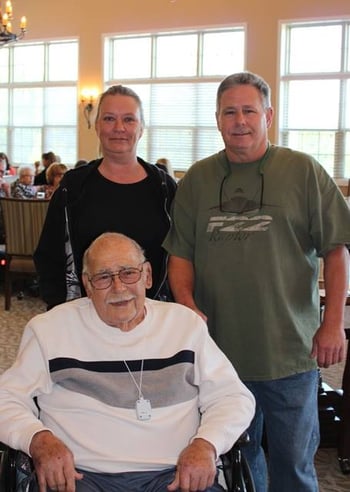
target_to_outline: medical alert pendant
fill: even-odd
[[[152,411],[150,400],[149,400],[142,397],[136,401],[136,412],[138,420],[144,421],[145,420],[149,420],[151,419]]]

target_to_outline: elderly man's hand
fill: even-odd
[[[33,436],[30,446],[30,453],[32,457],[37,476],[40,492],[46,492],[48,487],[53,490],[61,492],[75,492],[75,481],[80,479],[84,476],[76,471],[74,465],[74,459],[70,450],[66,447],[64,443],[48,431],[41,431]]]
[[[194,440],[191,444],[184,449],[180,455],[178,460],[176,473],[174,481],[167,487],[169,491],[175,491],[179,489],[183,492],[203,491],[212,486],[214,482],[216,474],[216,452],[214,446],[204,439],[199,438]]]

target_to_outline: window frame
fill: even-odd
[[[242,36],[242,51],[241,56],[242,64],[241,71],[245,70],[247,53],[247,27],[245,23],[231,24],[227,26],[177,30],[167,30],[147,32],[109,34],[104,36],[104,89],[113,85],[120,84],[130,87],[138,93],[138,87],[149,85],[155,89],[171,85],[182,84],[183,88],[187,84],[197,85],[202,84],[215,84],[215,93],[220,82],[227,76],[227,72],[214,75],[203,75],[203,44],[204,36],[209,33],[233,33]],[[146,110],[146,129],[138,147],[143,150],[138,152],[144,159],[150,162],[156,162],[157,158],[163,157],[164,152],[157,150],[156,144],[157,138],[152,138],[157,131],[165,133],[169,129],[179,128],[183,131],[189,130],[192,144],[191,155],[184,163],[177,163],[168,155],[164,155],[171,160],[173,170],[182,172],[187,170],[195,161],[210,154],[207,153],[200,157],[201,135],[213,130],[215,148],[211,153],[217,152],[223,148],[222,140],[216,126],[215,115],[215,97],[210,100],[212,107],[213,122],[209,127],[198,122],[196,125],[187,125],[185,120],[183,126],[179,127],[170,125],[162,126],[153,123],[154,119],[150,121]],[[193,34],[197,36],[197,44],[198,48],[196,72],[194,75],[176,76],[157,76],[156,71],[156,58],[157,40],[162,37],[182,35]],[[151,65],[149,77],[136,77],[114,78],[114,50],[113,44],[115,40],[139,38],[151,38]],[[143,103],[144,103],[143,94],[139,94]],[[152,107],[151,101],[148,106]],[[147,143],[143,144],[142,139]],[[161,146],[166,148],[166,144]],[[171,121],[171,115],[168,120]]]
[[[42,153],[51,150],[55,151],[67,165],[73,165],[76,161],[78,153],[78,106],[77,102],[78,98],[79,54],[79,39],[70,37],[64,38],[44,40],[36,40],[14,44],[5,47],[1,50],[8,50],[8,68],[7,81],[0,81],[0,89],[6,89],[8,92],[7,115],[7,124],[0,124],[0,128],[4,133],[3,141],[6,142],[1,145],[1,150],[7,154],[12,165],[17,166],[24,165],[33,165],[35,160],[39,160]],[[13,101],[15,91],[19,89],[34,89],[37,88],[43,91],[43,98],[48,97],[46,93],[47,89],[63,88],[71,88],[75,91],[74,104],[70,109],[74,123],[70,124],[59,122],[57,124],[54,122],[47,123],[45,120],[45,105],[43,103],[41,116],[42,124],[29,125],[15,125],[14,120],[14,115],[15,107]],[[43,72],[39,80],[18,82],[14,80],[15,67],[14,63],[15,53],[16,49],[31,46],[43,46],[43,64],[40,68]],[[77,54],[77,58],[76,77],[65,80],[49,80],[49,65],[56,62],[52,60],[52,53],[50,56],[50,48],[55,45],[72,44],[76,44]],[[32,139],[42,142],[37,156],[28,156],[19,163],[14,158],[14,136],[17,131],[24,131],[33,129]],[[67,131],[67,137],[76,143],[73,149],[69,160],[59,152],[60,145],[55,149],[52,143],[52,131],[58,131],[58,139],[62,139],[62,137]],[[31,144],[34,149],[36,144]],[[63,143],[60,148],[64,148]]]
[[[324,165],[330,174],[335,178],[343,178],[350,177],[350,126],[346,126],[346,100],[350,107],[350,16],[343,19],[329,19],[286,21],[280,22],[280,55],[279,78],[278,143],[283,146],[290,146],[292,131],[299,137],[299,143],[303,138],[303,133],[306,137],[313,133],[315,140],[318,139],[318,148],[314,153],[306,150],[301,142],[299,147],[293,144],[293,148],[310,153],[322,164],[322,155],[321,146],[322,138],[333,136],[333,154],[328,154],[332,161],[328,168],[324,160]],[[338,120],[336,128],[301,128],[288,126],[288,91],[291,83],[305,81],[339,81]],[[341,53],[339,70],[299,72],[294,73],[290,69],[291,35],[294,28],[328,27],[329,26],[341,26]]]

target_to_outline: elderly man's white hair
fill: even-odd
[[[29,165],[24,165],[19,168],[18,173],[19,178],[20,178],[25,174],[29,172],[33,173],[33,177],[35,173],[34,167]]]
[[[88,269],[89,257],[91,249],[95,246],[95,244],[106,239],[117,239],[127,241],[131,244],[129,245],[134,248],[136,253],[140,256],[140,262],[146,261],[145,253],[143,249],[136,241],[129,237],[123,234],[114,232],[105,232],[92,241],[90,245],[86,250],[83,257],[83,274],[88,274]]]

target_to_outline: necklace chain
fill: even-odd
[[[124,359],[123,361],[134,383],[138,391],[139,397],[140,398],[138,399],[143,398],[142,391],[142,383],[143,375],[144,359],[142,359],[141,364],[140,374],[140,378],[139,385],[137,382],[128,365],[126,361]]]

